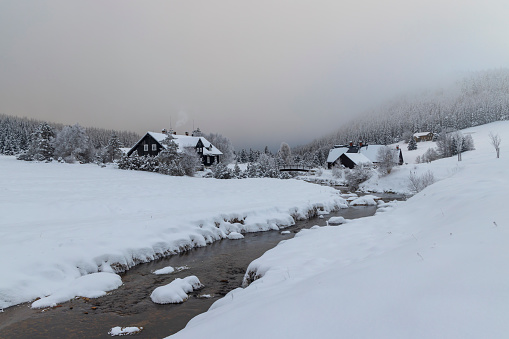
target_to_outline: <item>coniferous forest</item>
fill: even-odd
[[[66,126],[57,123],[45,122],[38,120],[18,117],[0,114],[0,154],[9,155],[17,155],[28,150],[33,139],[37,129],[41,124],[45,123],[50,127],[56,135],[63,130]],[[89,147],[93,150],[100,150],[107,146],[112,135],[116,135],[119,140],[122,147],[130,147],[140,139],[140,136],[136,133],[128,131],[120,131],[91,127],[78,127],[84,131]]]

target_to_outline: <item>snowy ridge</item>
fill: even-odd
[[[137,264],[223,239],[233,232],[241,233],[283,228],[294,223],[293,218],[304,218],[319,209],[330,210],[347,206],[336,190],[293,180],[263,179],[225,180],[172,177],[142,172],[126,171],[89,165],[23,162],[2,155],[0,162],[4,174],[0,179],[0,188],[3,192],[0,201],[2,218],[0,222],[0,251],[3,273],[0,283],[0,309],[41,297],[49,296],[74,284],[83,275],[99,272],[120,272]]]
[[[206,335],[230,338],[319,338],[506,338],[509,328],[506,318],[509,313],[508,295],[509,277],[506,268],[509,261],[509,223],[503,204],[509,190],[507,175],[509,152],[506,147],[498,160],[488,138],[489,131],[500,134],[503,143],[509,140],[509,122],[499,122],[469,129],[474,139],[476,150],[464,153],[461,164],[454,158],[441,159],[430,164],[410,165],[416,171],[432,170],[443,173],[440,180],[408,200],[394,204],[379,203],[382,209],[371,217],[354,220],[340,226],[324,227],[301,231],[295,238],[283,242],[250,264],[245,280],[246,288],[235,290],[212,305],[209,311],[191,320],[186,327],[171,338],[198,338]],[[389,180],[392,174],[380,181]]]

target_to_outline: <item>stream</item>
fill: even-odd
[[[236,240],[225,239],[206,246],[144,264],[140,264],[121,274],[123,285],[104,296],[96,299],[78,298],[49,309],[30,309],[30,303],[13,306],[0,313],[0,338],[111,338],[107,331],[116,326],[135,326],[144,328],[142,332],[136,335],[136,338],[161,338],[175,333],[184,328],[190,319],[208,310],[212,303],[225,295],[230,291],[241,286],[243,277],[250,263],[283,240],[292,238],[299,230],[317,225],[325,226],[327,219],[333,216],[342,216],[347,219],[355,219],[373,215],[377,211],[375,206],[367,207],[351,207],[326,215],[324,219],[314,218],[298,222],[293,226],[286,228],[291,233],[282,235],[280,231],[270,231],[244,234],[244,239]],[[193,274],[206,286],[202,289],[191,293],[188,300],[181,304],[158,305],[151,301],[150,295],[155,288],[169,283],[176,278],[182,278]],[[165,275],[156,275],[151,272],[167,266],[186,267],[183,271]]]

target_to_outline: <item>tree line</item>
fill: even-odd
[[[0,154],[9,155],[19,155],[24,160],[40,160],[59,159],[70,162],[76,161],[89,162],[99,159],[108,161],[113,148],[129,147],[141,138],[138,134],[128,131],[117,131],[92,127],[86,128],[79,125],[67,126],[61,124],[45,122],[38,120],[18,117],[0,114]]]

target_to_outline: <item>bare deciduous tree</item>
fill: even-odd
[[[284,162],[285,164],[289,164],[291,161],[291,149],[289,145],[287,143],[283,142],[282,141],[280,148],[278,152],[278,154]]]
[[[493,146],[494,146],[495,150],[496,150],[497,158],[499,158],[500,151],[500,147],[501,139],[499,135],[492,132],[490,132],[489,135],[490,141]]]
[[[395,155],[394,150],[387,146],[384,146],[379,149],[377,153],[378,169],[379,173],[383,176],[391,173],[392,168],[395,166],[394,155]]]

